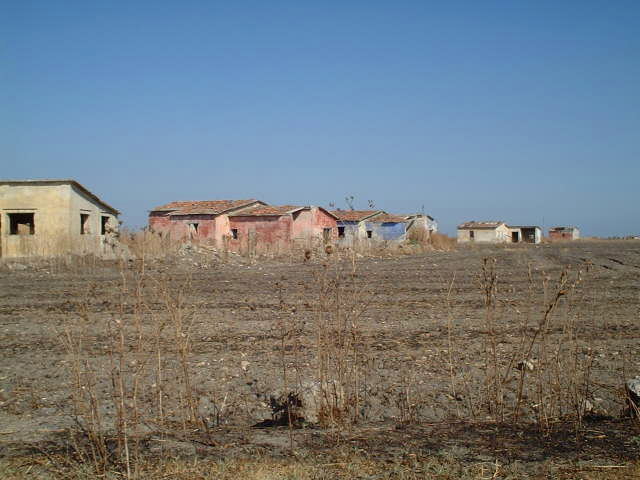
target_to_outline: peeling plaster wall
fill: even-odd
[[[170,217],[165,212],[157,213],[152,212],[149,217],[149,225],[152,230],[177,241],[187,241],[187,240],[209,244],[215,244],[216,222],[216,218],[211,215],[178,215]],[[190,224],[197,224],[197,232],[193,235]]]
[[[314,216],[313,222],[314,228],[314,234],[317,236],[322,236],[325,228],[331,229],[329,241],[334,242],[337,240],[337,222],[335,218],[323,210],[315,207],[312,211]]]
[[[251,252],[253,251],[263,253],[267,252],[276,253],[284,252],[290,248],[291,240],[292,225],[293,219],[289,214],[282,216],[235,216],[229,217],[230,229],[237,229],[238,235],[237,239],[229,238],[228,245],[230,250],[238,252]]]
[[[372,239],[382,241],[401,241],[405,239],[406,229],[406,222],[386,222],[382,223],[378,222],[367,222],[367,230],[372,230]]]
[[[344,236],[339,238],[338,237],[338,242],[343,245],[350,246],[367,239],[366,231],[367,229],[366,222],[344,221],[337,221],[337,227],[344,227]]]
[[[328,240],[330,242],[335,242],[337,239],[337,224],[336,219],[321,209],[316,207],[312,207],[308,210],[303,210],[293,214],[293,222],[292,237],[294,241],[303,242],[324,242],[324,229],[330,229]]]

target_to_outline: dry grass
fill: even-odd
[[[448,237],[447,235],[437,232],[433,232],[430,237],[430,243],[432,247],[436,250],[445,251],[449,251],[457,249],[457,242],[455,238]]]
[[[180,285],[164,274],[147,272],[146,261],[171,249],[155,234],[142,232],[127,245],[140,257],[133,270],[121,263],[120,304],[106,323],[106,331],[97,333],[91,308],[92,288],[60,330],[60,340],[67,353],[73,414],[78,429],[69,436],[69,453],[10,459],[0,463],[0,478],[244,478],[254,479],[289,478],[315,479],[334,478],[520,478],[516,467],[482,462],[470,463],[444,457],[426,457],[408,453],[392,461],[371,457],[362,451],[343,451],[338,444],[328,455],[295,453],[294,430],[302,420],[341,434],[363,420],[375,357],[362,324],[372,293],[358,277],[358,252],[354,249],[332,252],[316,245],[312,254],[322,259],[313,285],[306,285],[314,294],[312,322],[308,329],[296,315],[296,306],[303,301],[280,284],[276,285],[280,293],[277,353],[280,357],[282,397],[274,399],[274,414],[278,412],[291,433],[288,459],[265,457],[219,461],[194,457],[188,460],[168,459],[170,451],[154,461],[140,439],[149,431],[163,438],[169,432],[188,441],[195,434],[200,444],[210,442],[209,431],[219,425],[219,418],[229,410],[226,399],[216,403],[217,392],[201,392],[193,382],[192,325],[199,308],[185,300],[191,287],[188,276]],[[542,435],[547,435],[560,420],[572,422],[577,437],[593,397],[592,384],[593,342],[580,337],[578,312],[572,307],[583,300],[580,288],[588,271],[563,269],[555,278],[528,267],[527,293],[516,303],[514,293],[501,280],[499,263],[493,258],[485,258],[476,279],[484,310],[483,324],[484,356],[480,370],[456,360],[464,347],[455,329],[456,278],[451,279],[440,300],[450,306],[447,324],[449,373],[452,396],[460,400],[457,413],[461,419],[515,425],[537,424]],[[399,411],[398,424],[416,423],[415,372],[399,372],[394,400]],[[639,466],[604,465],[582,469],[555,469],[556,478],[629,478],[640,473]],[[100,333],[107,338],[108,367],[100,369],[94,359],[94,338]],[[300,364],[305,335],[312,334],[314,339],[311,373]],[[206,416],[197,409],[203,393],[214,402],[216,415]],[[455,240],[435,233],[429,241],[445,249],[455,245]]]
[[[149,459],[136,465],[136,476],[143,479],[204,480],[280,480],[387,479],[407,480],[428,479],[453,480],[476,480],[529,478],[529,474],[517,463],[509,465],[489,461],[466,464],[448,456],[436,456],[426,457],[407,452],[395,459],[382,459],[346,449],[336,449],[331,454],[315,455],[302,453],[292,457],[279,459],[268,456],[255,456],[251,458],[234,458],[222,460],[161,458]],[[60,466],[54,456],[31,456],[0,460],[0,477],[7,480],[19,480],[34,479],[47,480],[70,479],[85,480],[97,478],[94,473],[80,464],[72,466]],[[609,464],[576,466],[556,465],[550,462],[545,465],[545,472],[531,477],[542,478],[596,480],[619,480],[640,477],[640,464],[624,465]],[[113,480],[123,478],[118,471],[107,471],[101,478]]]

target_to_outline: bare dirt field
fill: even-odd
[[[624,382],[640,373],[640,241],[581,241],[533,246],[480,246],[406,256],[364,257],[342,252],[276,261],[221,260],[194,256],[113,263],[84,260],[73,263],[5,264],[0,267],[0,455],[7,460],[5,476],[53,478],[68,473],[69,457],[91,463],[97,472],[124,471],[148,456],[196,458],[202,461],[261,458],[307,462],[313,457],[314,473],[255,478],[487,478],[557,477],[576,478],[626,478],[639,473],[640,429],[627,412]],[[375,463],[375,467],[345,470],[352,458]],[[168,478],[230,478],[182,473]]]

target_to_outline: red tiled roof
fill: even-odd
[[[235,213],[229,216],[280,216],[288,214],[307,207],[295,206],[291,205],[277,206],[259,205],[252,208],[246,209],[240,212]]]
[[[376,216],[370,220],[373,222],[380,223],[399,223],[408,222],[408,218],[396,215],[384,213],[384,214]]]
[[[366,210],[362,211],[356,210],[335,210],[330,212],[337,217],[340,221],[354,221],[358,222],[366,219],[375,215],[378,215],[384,213],[380,210]]]
[[[203,201],[180,201],[172,202],[152,209],[152,211],[165,211],[172,215],[197,214],[219,214],[231,210],[250,205],[258,201],[254,199],[246,200],[225,200]]]
[[[457,229],[494,229],[505,223],[501,221],[486,221],[482,222],[476,221],[466,222],[458,225]]]

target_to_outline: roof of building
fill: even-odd
[[[573,226],[555,226],[557,227],[552,227],[548,230],[553,231],[572,230],[577,230],[577,227]]]
[[[372,222],[381,223],[404,223],[409,221],[409,219],[402,216],[385,213],[378,215],[371,219]]]
[[[291,214],[303,210],[310,210],[313,206],[304,206],[284,205],[280,206],[258,205],[257,206],[241,210],[229,216],[281,216]],[[316,207],[320,210],[337,219],[335,215],[321,207]]]
[[[420,213],[416,214],[399,214],[399,216],[401,216],[407,219],[411,219],[416,218],[425,217],[430,220],[432,221],[436,220],[431,216],[426,214]]]
[[[541,227],[533,225],[508,225],[509,228],[529,229],[540,229],[541,231]]]
[[[27,179],[25,180],[0,180],[0,184],[9,185],[55,185],[68,184],[75,188],[95,202],[100,204],[108,211],[116,216],[120,214],[119,211],[102,200],[74,179]]]
[[[234,213],[229,216],[280,216],[292,213],[309,207],[289,205],[278,206],[264,205],[259,205]]]
[[[351,221],[358,222],[385,213],[381,210],[336,210],[328,212],[335,216],[338,220],[345,221]]]
[[[493,229],[497,228],[502,225],[506,225],[501,221],[469,221],[458,225],[457,229]]]
[[[251,206],[256,203],[265,204],[255,199],[248,199],[246,200],[223,200],[201,201],[179,201],[171,202],[154,208],[150,211],[157,212],[165,212],[169,215],[211,214],[215,215],[245,207]]]

